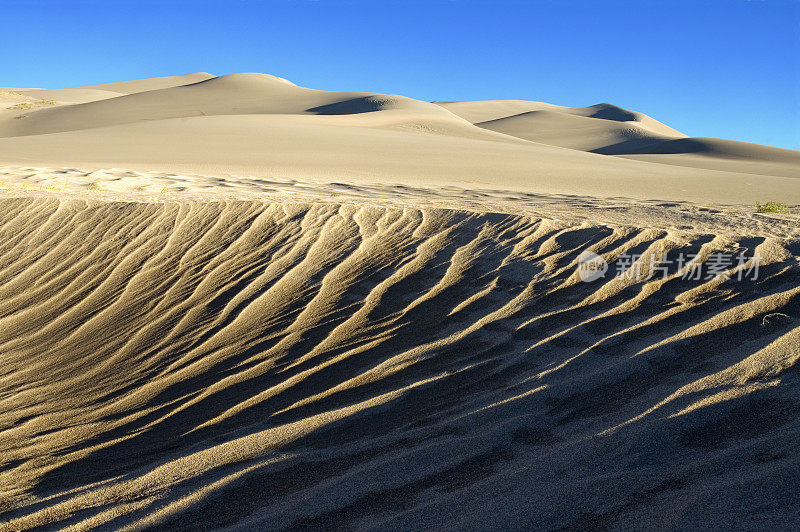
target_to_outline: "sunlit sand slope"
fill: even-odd
[[[644,114],[608,104],[574,108],[530,101],[427,102],[399,95],[307,89],[277,76],[257,73],[240,73],[216,77],[205,73],[51,90],[16,89],[0,92],[0,161],[3,165],[67,167],[89,170],[116,168],[137,171],[163,171],[228,177],[232,175],[386,185],[431,185],[501,189],[532,193],[753,205],[757,201],[800,203],[800,152],[721,139],[692,138]]]
[[[537,102],[514,100],[464,102],[439,102],[441,106],[482,128],[543,144],[655,163],[712,170],[790,177],[800,177],[800,152],[745,142],[708,138],[691,138],[646,115],[605,103],[583,108],[572,108]]]
[[[800,299],[797,239],[561,222],[543,218],[442,209],[264,203],[255,201],[132,203],[22,197],[0,202],[0,529],[87,527],[200,529],[235,525],[242,528],[423,527],[482,528],[693,527],[701,520],[721,528],[798,527],[800,403]],[[758,279],[738,280],[735,272],[711,279],[685,280],[679,264],[650,281],[612,277],[585,284],[577,277],[577,256],[587,248],[609,260],[612,273],[628,255],[695,253],[705,262],[716,252],[762,256]]]

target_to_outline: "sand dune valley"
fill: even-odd
[[[724,529],[798,529],[800,521],[800,152],[730,140],[690,137],[644,114],[607,103],[575,108],[522,100],[427,102],[396,95],[313,90],[270,74],[192,74],[60,89],[0,87],[0,530],[207,530],[454,529],[467,530]],[[786,202],[789,212],[756,212],[755,202]]]

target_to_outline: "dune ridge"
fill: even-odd
[[[469,126],[467,122],[436,105],[400,96],[353,92],[322,91],[299,87],[284,79],[266,74],[242,73],[204,79],[193,83],[132,92],[77,105],[61,106],[6,123],[4,136],[20,136],[44,134],[163,119],[220,115],[347,115],[396,110],[436,116]]]
[[[47,198],[8,198],[0,210],[0,345],[5,361],[0,390],[4,530],[35,526],[209,528],[229,525],[269,527],[462,525],[630,523],[642,509],[666,526],[681,526],[693,517],[680,509],[702,504],[714,491],[740,489],[742,474],[769,481],[745,500],[715,500],[714,518],[729,524],[765,519],[788,526],[795,522],[780,491],[795,488],[797,430],[798,240],[585,224],[511,215],[451,210],[267,203],[253,201],[137,203]],[[716,251],[760,252],[764,260],[758,281],[722,277],[694,283],[682,280],[676,266],[666,279],[643,281],[610,278],[593,285],[577,279],[577,256],[588,248],[617,264],[625,252],[687,251],[708,259]],[[587,487],[620,501],[617,509],[583,497]],[[741,463],[737,472],[723,464]]]

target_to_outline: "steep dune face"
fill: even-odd
[[[699,506],[720,526],[763,524],[798,525],[789,494],[798,491],[796,436],[800,427],[798,241],[777,238],[732,236],[561,222],[542,218],[451,210],[336,205],[272,204],[252,201],[136,203],[18,197],[0,201],[0,455],[1,529],[77,526],[204,528],[238,524],[245,528],[374,526],[529,527],[632,526],[645,514],[652,523],[678,528],[690,525]],[[710,262],[717,251],[761,254],[759,278],[716,277],[689,282],[679,264],[650,280],[611,277],[585,284],[577,275],[578,256],[590,249],[624,271],[626,256],[686,252]]]
[[[603,103],[583,108],[565,108],[565,112],[579,116],[619,122],[634,122],[644,128],[656,134],[675,137],[685,137],[686,135],[642,113],[637,112],[624,109],[608,103]]]
[[[684,134],[642,113],[629,110],[607,103],[603,103],[583,108],[575,108],[563,107],[557,110],[563,115],[570,115],[599,120],[611,128],[615,122],[630,127],[638,128],[641,132],[657,138],[676,138],[687,137]]]

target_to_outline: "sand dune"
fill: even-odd
[[[0,530],[49,529],[596,529],[797,528],[800,358],[800,166],[796,152],[732,141],[690,138],[640,113],[607,104],[576,109],[524,101],[430,103],[395,95],[311,90],[266,74],[196,74],[67,89],[8,90],[0,94],[0,471]],[[588,251],[607,261],[608,273],[584,283],[579,265]],[[753,213],[752,201],[790,202],[791,214]]]
[[[50,90],[44,89],[37,89],[27,90],[13,89],[14,93],[33,99],[39,99],[52,100],[62,104],[83,103],[121,96],[124,93],[91,89],[70,88],[64,89],[54,89]]]
[[[451,210],[241,202],[157,204],[22,198],[3,200],[0,339],[5,361],[0,391],[5,518],[10,529],[35,525],[213,527],[244,521],[256,527],[378,526],[571,526],[634,523],[643,510],[664,526],[684,527],[696,517],[683,509],[704,505],[719,492],[741,490],[742,477],[761,480],[747,499],[714,498],[713,519],[726,526],[763,520],[791,525],[793,502],[780,494],[797,489],[795,445],[800,404],[795,400],[799,327],[797,242],[570,223],[546,219]],[[761,279],[748,283],[724,278],[691,283],[674,267],[668,280],[579,282],[575,267],[580,252],[592,248],[615,264],[626,251],[644,254],[667,250],[710,254],[736,248],[765,255]]]
[[[667,140],[635,149],[628,149],[620,145],[614,150],[628,158],[642,161],[727,171],[745,172],[797,178],[800,174],[797,170],[800,165],[800,152],[791,150],[743,142],[720,139],[693,138]]]
[[[125,94],[130,94],[186,85],[203,81],[216,77],[212,74],[204,72],[196,72],[182,75],[140,79],[87,86],[75,87],[77,89],[89,89],[115,92]]]
[[[606,104],[575,109],[531,102],[470,102],[439,105],[399,96],[351,92],[321,91],[299,87],[281,78],[264,74],[236,74],[195,81],[197,75],[88,87],[93,90],[157,87],[191,81],[188,85],[171,86],[78,104],[49,105],[22,110],[7,110],[0,118],[0,161],[10,165],[58,166],[97,169],[108,167],[224,176],[232,174],[271,178],[276,176],[367,183],[419,185],[434,180],[462,187],[488,187],[536,193],[701,201],[710,197],[724,204],[751,204],[769,197],[800,203],[800,189],[786,180],[800,174],[794,151],[778,162],[770,159],[775,149],[755,147],[756,156],[739,165],[727,155],[710,157],[696,152],[667,155],[626,155],[626,159],[588,152],[633,141],[646,143],[682,138],[680,133],[643,115]]]
[[[616,154],[610,148],[624,143],[636,146],[644,146],[678,137],[661,135],[637,123],[602,119],[574,114],[547,110],[528,112],[475,124],[480,127],[540,143],[585,151],[600,152],[606,154]]]
[[[653,134],[668,137],[686,137],[682,133],[646,115],[605,103],[582,108],[573,108],[538,102],[514,100],[496,100],[492,101],[454,102],[436,102],[443,107],[473,123],[486,123],[528,114],[532,117],[539,112],[545,111],[561,116],[565,120],[570,120],[569,116],[589,118],[594,118],[606,122],[596,122],[577,121],[573,123],[592,123],[605,124],[612,127],[608,122],[622,122],[637,126]]]
[[[388,124],[374,122],[383,118],[374,113],[364,123],[347,116],[247,115],[179,118],[43,135],[33,135],[0,139],[0,153],[10,165],[62,166],[92,169],[115,168],[192,173],[222,177],[233,174],[268,179],[276,177],[365,184],[401,184],[417,186],[435,181],[444,186],[505,189],[520,192],[565,194],[704,202],[711,198],[722,204],[749,204],[775,197],[791,203],[800,203],[800,182],[787,177],[704,170],[622,159],[504,138],[488,140],[482,132],[477,139],[462,128],[460,136],[452,133],[452,122],[441,126],[443,133],[433,133],[426,124],[394,120],[387,115]]]
[[[608,155],[616,155],[641,161],[713,170],[791,177],[800,177],[800,152],[749,143],[721,139],[691,138],[641,113],[630,111],[608,104],[600,104],[584,108],[569,108],[536,102],[514,101],[488,101],[484,102],[440,102],[443,107],[483,128],[539,143]]]
[[[469,128],[469,123],[433,104],[398,96],[390,96],[367,93],[320,91],[298,87],[284,79],[264,74],[236,74],[210,79],[187,85],[144,91],[77,105],[60,106],[44,110],[4,124],[3,136],[33,135],[173,118],[224,115],[350,115],[382,111],[401,111],[422,117],[426,115],[436,118],[444,118]]]
[[[135,80],[97,85],[58,89],[22,88],[0,88],[0,91],[13,91],[26,96],[41,99],[47,99],[69,104],[90,102],[135,93],[180,86],[216,77],[207,73],[194,73],[185,75]]]

